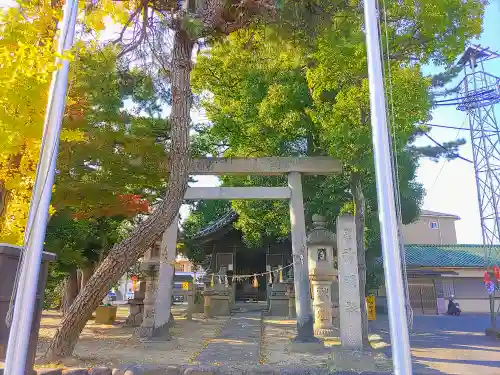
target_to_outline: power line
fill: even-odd
[[[434,127],[447,129],[464,130],[469,130],[463,127],[463,124],[459,129],[459,127],[444,125],[433,124],[428,123],[422,125],[426,125],[430,127]],[[489,130],[485,129],[485,132],[495,133],[497,132],[493,130]]]
[[[442,165],[435,178],[433,183],[427,193],[427,195],[431,195],[430,194],[434,188],[447,162],[448,161],[444,160]],[[455,141],[457,140],[460,133],[460,131],[465,130],[464,127],[466,119],[465,117],[460,128],[457,127],[456,129],[458,129],[457,133],[455,137]]]
[[[444,146],[429,135],[426,133],[423,134],[427,137],[438,146],[447,151],[449,150]],[[455,157],[467,162],[472,163],[474,162],[470,160],[464,157],[463,157],[457,153],[456,153],[451,154]]]

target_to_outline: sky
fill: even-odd
[[[482,243],[478,204],[473,165],[459,159],[450,161],[442,160],[438,162],[422,159],[418,171],[418,181],[422,183],[426,191],[423,208],[430,210],[458,215],[461,219],[456,222],[457,238],[459,243]],[[463,128],[461,131],[446,129],[433,128],[430,135],[439,142],[451,141],[463,137],[467,142],[459,151],[460,155],[471,160],[472,154],[466,114],[450,106],[434,109],[432,123]],[[495,52],[500,50],[499,38],[500,34],[500,0],[491,0],[491,4],[487,7],[484,22],[482,35],[476,42],[483,47],[488,47]],[[194,176],[198,181],[191,186],[217,186],[219,183],[217,177],[207,176]],[[493,75],[500,76],[500,58],[484,64],[486,71]],[[431,144],[430,140],[423,137],[417,141],[417,145]],[[188,207],[184,205],[181,209],[181,218],[185,218],[189,212]],[[426,67],[423,73],[430,74],[439,71],[434,67]],[[12,0],[0,0],[0,6],[11,5]],[[456,81],[452,83],[447,87],[454,87],[463,78],[461,77]],[[497,116],[500,120],[500,104],[496,110]],[[192,113],[194,121],[198,117],[196,113]]]

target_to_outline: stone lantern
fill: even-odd
[[[327,337],[335,337],[339,335],[333,324],[333,319],[336,319],[338,315],[338,302],[337,298],[332,298],[332,289],[335,289],[335,296],[337,295],[338,287],[336,264],[337,263],[336,240],[336,235],[332,232],[326,229],[326,221],[325,217],[318,215],[313,215],[313,228],[309,233],[307,238],[309,276],[311,283],[313,300],[314,320],[314,331],[315,335]]]
[[[136,336],[143,339],[148,339],[152,337],[155,329],[155,309],[158,287],[159,257],[159,250],[160,244],[156,241],[155,244],[149,249],[146,252],[140,266],[141,270],[145,273],[145,293],[144,293],[142,321],[141,325],[135,331]]]

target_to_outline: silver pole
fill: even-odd
[[[35,183],[33,190],[25,238],[25,251],[15,301],[14,313],[9,338],[4,373],[11,375],[24,375],[36,299],[38,286],[38,281],[52,190],[55,173],[56,160],[62,121],[65,105],[68,82],[69,61],[58,58],[57,62],[61,64],[61,68],[54,72],[50,89],[47,107],[41,148]],[[57,51],[60,54],[70,49],[73,45],[78,9],[78,0],[67,0],[64,7],[64,15],[60,27],[60,35]]]
[[[396,216],[393,180],[393,170],[391,162],[390,146],[385,107],[385,99],[378,29],[378,19],[375,0],[364,0],[364,7],[370,95],[371,118],[378,205],[382,244],[385,281],[389,312],[392,356],[395,375],[412,375],[411,355],[404,299],[403,281],[398,239],[398,224]]]

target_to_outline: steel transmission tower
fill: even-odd
[[[477,46],[473,46],[468,48],[458,63],[463,66],[465,77],[458,86],[459,90],[454,102],[459,110],[466,112],[468,116],[475,174],[484,248],[485,248],[485,265],[490,267],[498,256],[490,245],[500,245],[500,131],[495,113],[495,104],[500,103],[500,78],[486,72],[484,68],[484,61],[500,57],[498,54]]]
[[[500,244],[500,131],[495,112],[495,105],[500,102],[500,78],[486,72],[484,68],[484,61],[499,58],[499,54],[477,46],[471,46],[465,52],[457,64],[463,67],[465,77],[456,88],[458,93],[456,97],[451,99],[436,101],[436,105],[456,105],[458,110],[466,112],[469,122],[471,140],[477,192],[481,223],[485,262],[485,265],[491,273],[491,268],[500,258],[495,246]],[[491,329],[496,329],[495,290],[490,296]]]

